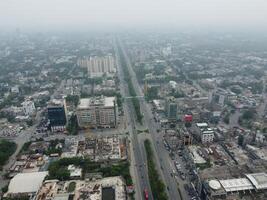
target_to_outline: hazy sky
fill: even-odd
[[[188,26],[197,27],[206,26],[232,27],[265,28],[267,25],[267,0],[130,0],[39,0],[0,0],[0,28],[8,27],[13,28],[17,27],[24,28],[62,28],[75,27],[84,28],[96,26],[103,27],[134,27],[151,25],[156,26],[166,25],[171,26]]]

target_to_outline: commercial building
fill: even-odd
[[[14,176],[11,180],[9,184],[7,193],[4,195],[7,197],[17,197],[19,198],[21,196],[33,196],[37,193],[43,182],[48,173],[49,172],[45,171],[43,172],[21,173],[20,173]]]
[[[92,57],[80,59],[78,61],[78,65],[82,67],[87,68],[88,72],[88,74],[91,78],[95,77],[99,77],[103,76],[103,74],[107,73],[105,74],[115,73],[116,71],[115,64],[115,60],[113,56],[112,55],[108,55],[106,56],[100,57],[96,56]]]
[[[215,90],[209,93],[209,103],[213,103],[217,104],[221,106],[223,106],[227,98],[227,91],[226,91],[222,89],[219,89]]]
[[[240,193],[241,192],[245,197],[245,193],[246,194],[254,196],[255,194],[265,190],[266,192],[267,186],[267,174],[265,173],[256,173],[252,174],[245,174],[245,177],[240,178],[220,179],[214,179],[207,181],[204,184],[204,192],[205,196],[204,199],[227,199],[231,199],[231,195]],[[251,199],[247,197],[246,199]]]
[[[177,103],[175,99],[176,98],[171,97],[169,99],[168,97],[165,101],[165,109],[166,115],[169,120],[176,120],[177,118]]]
[[[26,116],[34,114],[36,110],[35,106],[33,101],[32,101],[26,100],[28,101],[24,101],[22,104],[23,111]]]
[[[67,122],[66,111],[66,105],[64,100],[52,100],[48,106],[47,108],[49,124],[50,124],[51,131],[64,131]]]
[[[101,96],[101,97],[86,98],[80,99],[80,102],[77,108],[77,113],[78,123],[80,127],[87,128],[99,128],[97,127],[107,128],[116,127],[117,123],[118,114],[118,110],[115,97],[105,97]]]
[[[196,123],[196,125],[197,129],[196,129],[201,139],[201,141],[203,144],[212,143],[214,139],[214,133],[213,129],[210,128],[207,123]]]

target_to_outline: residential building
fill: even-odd
[[[25,101],[22,103],[23,111],[25,115],[33,115],[31,114],[35,113],[36,109],[33,101],[26,100],[28,101]]]
[[[91,78],[96,77],[100,77],[104,75],[105,74],[115,73],[116,71],[115,64],[115,60],[113,56],[111,55],[106,55],[108,56],[100,57],[96,56],[88,58],[79,59],[78,62],[78,64],[79,66],[87,68],[88,72],[88,74]]]
[[[77,113],[78,123],[80,127],[89,128],[94,128],[101,127],[105,128],[116,127],[117,123],[117,117],[118,113],[117,109],[116,98],[114,97],[106,97],[100,96],[102,97],[86,98],[80,99],[80,102],[77,108]]]

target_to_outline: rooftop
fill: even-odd
[[[232,192],[236,191],[249,190],[254,189],[253,185],[251,183],[248,179],[244,178],[239,178],[235,179],[221,180],[219,181],[227,193],[228,192]]]
[[[251,182],[255,187],[257,189],[267,189],[267,174],[265,173],[255,173],[253,174],[246,174],[246,176]]]
[[[37,192],[41,186],[44,179],[48,174],[47,170],[43,172],[39,172],[25,173],[20,173],[14,176],[16,177],[12,178],[8,187],[8,194],[17,193],[28,193]]]
[[[196,123],[197,127],[201,128],[206,127],[209,125],[206,123]]]
[[[52,197],[56,197],[52,199],[63,200],[67,200],[70,194],[69,190],[70,184],[75,184],[73,191],[71,192],[73,195],[73,200],[85,199],[96,200],[107,199],[108,194],[109,199],[124,200],[126,199],[125,183],[121,177],[115,176],[117,177],[109,177],[101,179],[93,180],[85,179],[87,180],[74,180],[68,181],[48,180],[43,183],[43,185],[38,192],[36,199],[41,200],[46,200]],[[110,197],[115,196],[115,199]]]
[[[48,106],[50,107],[57,106],[63,106],[64,105],[64,101],[61,99],[53,99],[49,102]]]
[[[80,99],[80,104],[79,102],[78,108],[82,109],[89,108],[91,106],[99,106],[110,107],[114,106],[115,97],[98,97],[96,98],[84,98]]]

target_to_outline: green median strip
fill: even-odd
[[[140,110],[140,103],[137,97],[138,95],[136,93],[135,89],[134,89],[130,74],[128,69],[127,64],[123,55],[121,48],[119,46],[119,53],[121,64],[123,70],[124,76],[125,81],[127,82],[128,86],[129,95],[132,97],[131,100],[135,110],[137,121],[141,124],[142,124],[142,120],[143,116]]]
[[[147,163],[149,180],[153,196],[154,199],[157,200],[167,200],[168,198],[165,189],[166,187],[162,180],[160,179],[158,171],[157,172],[156,167],[154,161],[154,153],[151,146],[151,143],[147,138],[144,143],[147,157]]]

